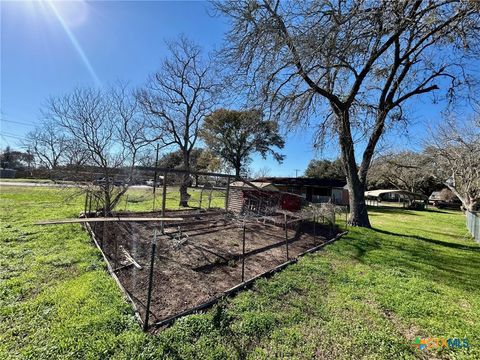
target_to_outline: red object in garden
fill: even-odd
[[[284,210],[293,211],[291,212],[299,211],[301,208],[302,199],[301,196],[294,194],[288,193],[284,193],[283,195],[282,193],[281,204],[281,208]]]

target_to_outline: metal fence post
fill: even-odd
[[[243,232],[242,257],[242,282],[244,282],[245,264],[245,246],[246,230],[245,219],[243,222]]]
[[[158,230],[154,229],[154,234],[152,242],[151,253],[150,269],[149,278],[149,282],[147,294],[147,298],[146,311],[145,318],[143,326],[143,330],[146,331],[148,330],[148,326],[151,302],[151,298],[153,286],[153,282],[154,266],[156,247],[157,235],[157,231]]]
[[[157,169],[158,165],[159,149],[159,145],[157,142],[156,150],[155,169],[154,173],[153,186],[153,202],[152,211],[155,211],[156,199],[156,191],[158,175]]]
[[[285,226],[285,238],[286,250],[286,254],[287,262],[289,259],[289,255],[288,238],[288,233],[287,220],[287,216],[288,215],[284,214]]]
[[[162,192],[162,217],[165,217],[166,201],[167,183],[167,171],[165,171],[164,174]],[[161,233],[164,234],[164,225],[162,220],[161,227]]]

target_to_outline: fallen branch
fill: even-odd
[[[138,269],[142,269],[142,268],[135,260],[126,250],[121,244],[120,247],[120,248],[123,253],[128,261],[132,264]]]

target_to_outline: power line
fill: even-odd
[[[7,144],[9,142],[7,138],[6,140],[6,137],[2,134],[0,134],[0,136]]]
[[[7,120],[2,118],[3,119],[0,119],[1,122],[4,122],[18,124],[23,125],[30,126],[34,127],[36,125],[32,124],[31,124],[23,122],[11,120]]]
[[[19,136],[14,134],[3,132],[0,133],[3,137],[4,136],[17,139],[22,140],[26,140],[26,138],[22,137]]]

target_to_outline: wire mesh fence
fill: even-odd
[[[338,217],[345,210],[332,204],[307,204],[296,195],[258,186],[245,179],[239,179],[227,174],[203,173],[153,168],[145,168],[138,171],[127,187],[120,176],[106,179],[90,173],[90,181],[84,180],[73,184],[85,194],[83,217],[87,217],[85,227],[104,256],[110,272],[131,303],[145,330],[165,325],[184,315],[209,306],[225,295],[236,291],[257,278],[289,264],[299,256],[323,244],[336,235]],[[105,197],[111,195],[114,202],[107,210]],[[104,221],[112,218],[118,221]]]
[[[165,212],[165,218],[181,217],[182,221],[98,223],[92,223],[91,231],[127,294],[131,297],[144,324],[164,324],[182,314],[209,302],[238,285],[247,281],[295,258],[300,254],[322,243],[334,235],[335,231],[330,225],[326,226],[319,219],[315,221],[285,213],[267,218],[237,215],[223,211],[194,209],[196,210],[171,210]]]

